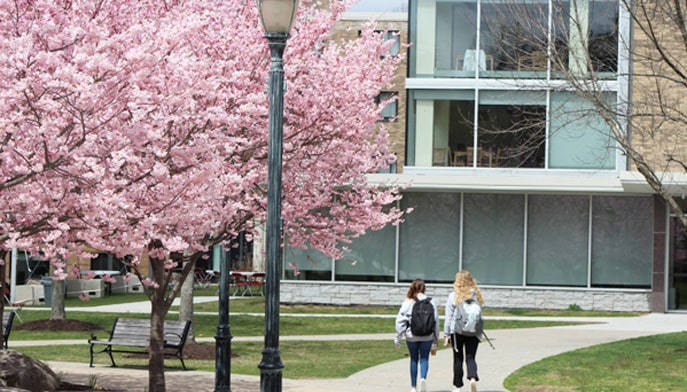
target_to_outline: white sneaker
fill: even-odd
[[[456,388],[451,391],[453,392],[461,392],[461,389],[460,388]]]
[[[417,389],[413,387],[413,389],[412,387],[410,392],[417,392]]]
[[[470,381],[470,391],[473,392],[477,392],[476,382],[477,381],[473,379],[471,380]]]
[[[427,392],[427,390],[426,379],[421,379],[420,382],[420,392]]]

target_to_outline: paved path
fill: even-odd
[[[594,324],[525,329],[490,330],[488,333],[496,349],[491,349],[488,344],[480,345],[477,357],[481,381],[477,384],[480,392],[497,392],[506,391],[502,384],[504,379],[512,372],[527,364],[549,356],[584,347],[642,336],[687,330],[687,314],[661,314],[655,313],[638,317],[606,318],[566,318],[566,320],[592,322]],[[283,390],[289,392],[350,392],[409,391],[408,360],[402,359],[363,370],[345,379],[309,380],[297,380],[283,379]],[[51,362],[51,366],[59,373],[63,373],[68,381],[87,382],[90,375],[95,375],[102,385],[124,389],[131,392],[143,392],[147,385],[147,370],[104,367],[89,368],[87,364]],[[180,371],[167,371],[166,378],[169,392],[210,392],[214,390],[214,372]],[[448,349],[439,351],[435,357],[431,357],[428,385],[429,392],[447,392],[452,390],[451,353]],[[392,334],[358,335],[281,337],[280,340],[331,339],[335,340],[346,339],[350,340],[381,339],[387,340],[392,344]],[[259,377],[232,375],[232,392],[259,391]],[[263,337],[235,337],[234,341],[247,340],[263,340]],[[32,342],[13,341],[10,345],[19,348],[20,344],[28,345]],[[126,303],[126,311],[135,312],[140,308]],[[526,318],[550,320],[552,318]],[[362,346],[361,355],[365,354]]]

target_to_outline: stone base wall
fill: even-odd
[[[517,288],[481,287],[486,306],[496,308],[568,309],[573,304],[584,310],[611,311],[628,311],[651,312],[651,290],[574,289],[556,288]],[[407,293],[408,284],[334,283],[290,281],[281,281],[280,297],[281,303],[307,303],[341,305],[399,305]],[[452,289],[451,285],[428,284],[426,294],[437,299],[437,304],[443,306],[445,300]]]

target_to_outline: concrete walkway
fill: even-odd
[[[480,379],[478,390],[482,392],[506,391],[502,382],[509,374],[527,364],[543,358],[579,348],[642,336],[687,330],[687,314],[660,314],[656,313],[638,317],[600,318],[565,318],[571,321],[593,322],[593,324],[525,329],[487,330],[495,349],[486,344],[480,345],[477,356]],[[283,379],[283,391],[304,392],[349,392],[410,391],[408,360],[402,359],[366,369],[345,379],[307,380],[297,380]],[[67,380],[87,383],[90,376],[94,374],[101,385],[112,388],[120,388],[132,392],[142,392],[147,386],[147,369],[99,367],[91,368],[86,364],[51,362],[53,369],[63,374]],[[167,391],[173,392],[180,391],[209,392],[214,391],[214,372],[182,371],[166,371]],[[452,362],[450,349],[439,350],[436,356],[430,358],[430,367],[428,379],[428,392],[448,392],[452,390]],[[389,334],[285,337],[279,340],[355,340],[377,339],[388,340],[392,346],[393,332]],[[259,391],[259,377],[232,375],[232,392]],[[135,305],[125,303],[126,309],[113,310],[114,305],[99,307],[99,311],[122,311],[122,313],[144,311],[145,304]],[[10,347],[20,349],[19,345],[31,345],[33,342],[10,341]],[[251,340],[263,340],[263,337],[235,337],[232,341]],[[526,318],[548,320],[552,318]],[[361,347],[361,356],[366,351]],[[53,344],[63,343],[56,340]],[[70,345],[76,342],[66,341]]]

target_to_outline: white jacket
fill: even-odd
[[[415,341],[438,340],[440,333],[440,329],[438,311],[437,307],[433,299],[430,301],[434,309],[434,316],[436,321],[435,326],[435,330],[432,334],[425,336],[414,336],[410,329],[410,320],[413,306],[416,301],[411,299],[406,299],[402,304],[397,315],[395,323],[395,335],[394,344],[400,344],[402,338],[404,337],[409,341]],[[420,300],[427,298],[425,294],[421,293],[416,297]]]

